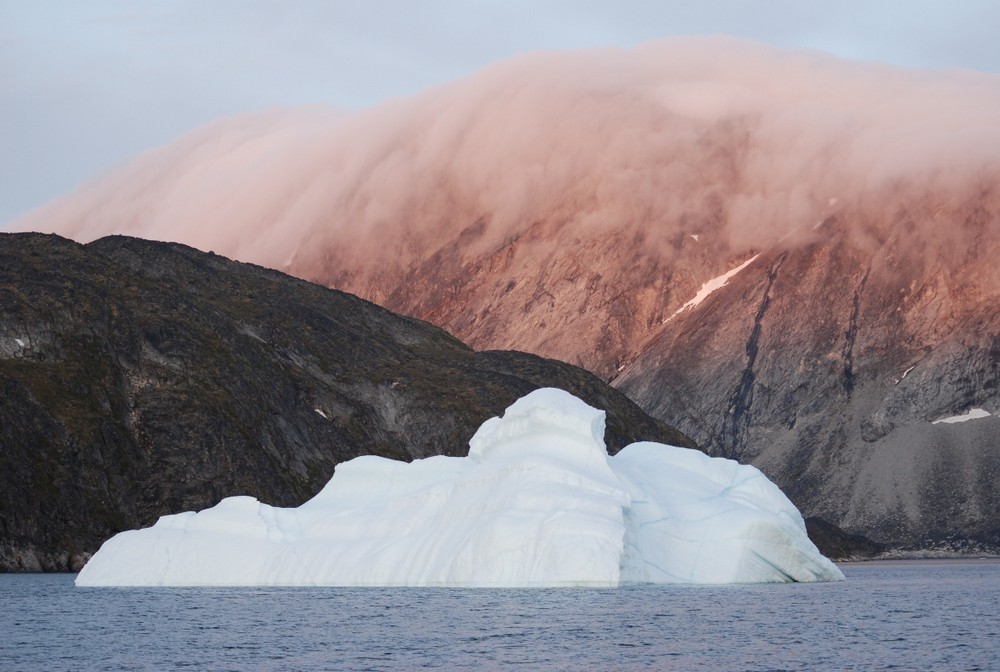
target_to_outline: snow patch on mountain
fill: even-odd
[[[662,322],[665,323],[669,321],[682,312],[693,309],[699,305],[713,293],[728,284],[729,280],[735,276],[758,258],[759,254],[750,258],[738,266],[723,274],[711,279],[704,283],[694,297],[687,302],[678,309],[669,317]]]
[[[932,424],[951,424],[960,423],[992,416],[991,414],[983,409],[979,408],[974,408],[963,414],[943,418],[933,421]]]

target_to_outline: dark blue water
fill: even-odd
[[[844,565],[847,583],[712,587],[636,587],[602,590],[585,589],[519,590],[475,589],[76,589],[70,575],[0,575],[0,669],[7,670],[486,670],[516,668],[528,670],[1000,670],[1000,561],[913,561]]]

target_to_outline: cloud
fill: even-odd
[[[502,61],[466,79],[346,116],[321,108],[273,111],[224,119],[141,156],[114,173],[15,221],[15,228],[54,231],[84,241],[114,232],[184,242],[207,250],[321,279],[344,267],[365,269],[374,283],[382,270],[429,258],[443,244],[478,222],[476,251],[490,250],[544,223],[554,245],[569,245],[596,232],[638,230],[660,254],[671,255],[671,241],[690,234],[717,234],[738,249],[769,245],[841,208],[892,194],[899,199],[932,193],[953,199],[997,180],[1000,159],[1000,76],[970,73],[930,73],[840,60],[810,51],[786,51],[729,38],[677,38],[630,48],[529,54]]]

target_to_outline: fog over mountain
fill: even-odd
[[[272,111],[219,121],[138,158],[124,168],[19,220],[16,228],[54,231],[84,242],[113,232],[181,242],[321,282],[441,325],[476,348],[517,348],[579,364],[614,382],[660,418],[676,424],[712,452],[754,462],[786,489],[803,512],[902,545],[1000,544],[1000,501],[994,476],[1000,466],[1000,370],[1000,276],[994,264],[1000,250],[1000,76],[961,72],[923,72],[838,60],[820,53],[783,51],[727,38],[689,38],[652,43],[636,49],[532,54],[505,61],[453,84],[345,117],[321,109]],[[965,423],[930,424],[974,408],[990,414]],[[723,285],[721,276],[747,263]]]

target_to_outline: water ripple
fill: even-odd
[[[910,669],[987,670],[1000,668],[997,640],[1000,617],[1000,561],[910,561],[845,565],[846,583],[710,587],[631,587],[614,590],[568,589],[532,590],[350,588],[346,589],[264,588],[242,589],[74,589],[70,575],[0,575],[0,668],[7,670],[147,670],[180,669],[280,672],[296,670],[497,670],[511,668],[557,670],[877,670]]]

